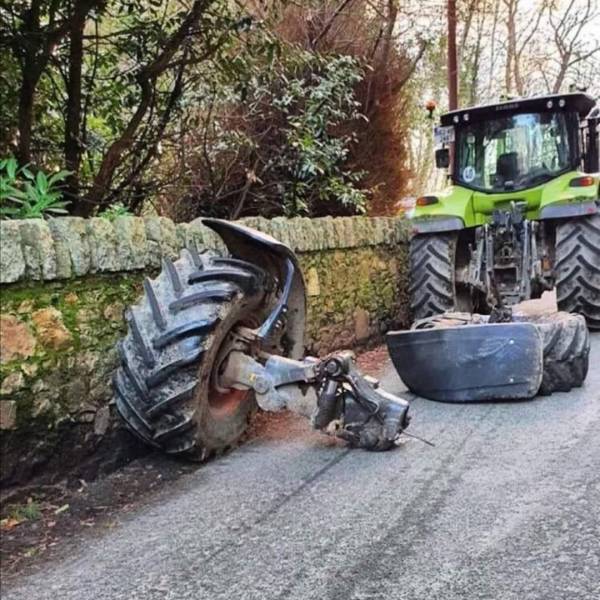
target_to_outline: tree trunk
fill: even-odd
[[[35,92],[43,67],[40,68],[38,54],[41,43],[40,36],[40,20],[41,0],[33,0],[29,9],[24,12],[22,24],[19,31],[22,40],[13,45],[13,50],[21,68],[21,86],[19,92],[18,119],[18,126],[19,136],[17,150],[17,158],[22,165],[31,162],[31,146],[34,115],[34,100]]]
[[[495,72],[496,56],[495,52],[496,32],[498,21],[498,16],[500,4],[498,0],[496,0],[494,4],[494,10],[491,34],[490,51],[490,64],[487,93],[488,99],[491,98],[493,86],[495,78]]]
[[[478,17],[476,45],[474,51],[471,68],[471,76],[469,98],[469,106],[476,106],[478,98],[479,75],[481,56],[481,48],[483,32],[484,17]]]
[[[73,202],[73,213],[82,215],[87,213],[79,197],[79,174],[82,148],[80,136],[81,132],[82,71],[83,53],[83,36],[86,19],[86,15],[78,15],[72,25],[70,33],[70,48],[67,87],[67,98],[65,122],[64,152],[66,169],[71,172],[66,181],[65,195]]]
[[[564,82],[565,77],[569,66],[570,55],[567,54],[561,57],[561,62],[559,72],[557,75],[552,91],[553,94],[558,94]]]
[[[17,159],[23,165],[31,162],[31,149],[32,133],[34,117],[34,98],[35,92],[39,79],[39,75],[33,65],[31,65],[29,58],[23,62],[22,80],[19,95],[18,118],[18,126],[19,136],[17,150]]]
[[[140,89],[140,101],[135,111],[120,137],[115,140],[108,148],[103,158],[99,169],[94,179],[92,187],[88,197],[88,212],[98,206],[102,206],[110,195],[110,188],[112,184],[115,170],[121,162],[124,154],[130,149],[134,142],[136,133],[146,114],[151,104],[153,89],[159,76],[167,69],[174,56],[199,22],[205,10],[212,4],[212,0],[196,0],[176,32],[166,41],[164,49],[155,60],[145,66],[140,70],[137,78]]]
[[[393,34],[397,19],[399,10],[396,0],[388,0],[385,29],[383,39],[383,46],[381,56],[381,68],[383,73],[387,68],[391,49],[393,42]]]
[[[456,28],[457,24],[456,11],[456,0],[448,0],[447,9],[447,25],[448,29],[447,48],[447,68],[448,86],[449,110],[452,111],[458,109],[458,72],[456,42]]]
[[[480,7],[476,6],[478,0],[470,0],[466,8],[466,15],[462,22],[464,22],[463,27],[460,44],[457,49],[457,60],[459,65],[462,65],[465,54],[465,51],[471,28],[473,17],[475,13]]]
[[[510,96],[513,90],[513,80],[516,86],[520,85],[517,79],[518,69],[517,62],[516,21],[516,17],[518,5],[518,0],[504,0],[506,6],[508,11],[506,24],[507,26],[507,53],[505,71],[505,78],[506,94]]]
[[[19,93],[18,122],[19,132],[19,139],[17,151],[17,158],[22,163],[29,163],[31,159],[31,152],[32,132],[34,124],[34,113],[36,88],[54,50],[71,28],[71,22],[68,16],[58,22],[55,20],[58,14],[58,2],[51,2],[47,17],[48,23],[42,27],[40,20],[42,0],[33,0],[29,9],[24,12],[22,17],[23,21],[19,28],[19,35],[12,44],[12,48],[21,70],[21,87]],[[95,6],[102,7],[106,0],[78,0],[74,5],[74,21],[82,14],[85,21],[85,15]]]

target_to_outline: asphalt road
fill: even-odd
[[[600,334],[594,334],[590,373],[583,389],[526,402],[498,404],[445,405],[414,398],[412,431],[436,443],[434,448],[412,439],[396,450],[382,455],[350,450],[295,426],[289,439],[271,438],[255,441],[193,473],[112,530],[72,550],[71,556],[43,567],[42,571],[3,586],[3,600],[24,599],[195,599],[419,599],[570,600],[600,598]],[[403,385],[389,368],[383,383],[397,393]]]

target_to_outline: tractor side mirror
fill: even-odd
[[[450,153],[448,148],[443,148],[435,151],[435,159],[436,167],[442,169],[446,169],[449,167],[450,159]]]

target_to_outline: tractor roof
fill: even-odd
[[[502,114],[507,115],[522,113],[552,112],[556,111],[577,112],[581,118],[585,117],[596,104],[595,100],[589,95],[582,93],[568,93],[564,94],[557,94],[527,98],[518,98],[500,103],[472,107],[453,111],[441,115],[441,123],[444,127],[467,121],[484,121],[492,118],[496,118]]]

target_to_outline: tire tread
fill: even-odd
[[[417,320],[445,312],[452,309],[455,303],[454,277],[454,254],[457,242],[457,233],[452,231],[447,233],[419,235],[413,238],[410,245],[410,280],[409,284],[410,308],[413,320]]]
[[[185,453],[197,458],[206,458],[213,452],[226,449],[206,446],[202,436],[202,425],[197,414],[196,393],[199,383],[199,369],[214,332],[234,301],[240,306],[263,301],[271,279],[260,267],[235,259],[222,258],[188,249],[177,261],[163,259],[163,269],[156,279],[145,279],[143,283],[144,294],[139,301],[126,312],[128,331],[126,336],[118,345],[120,365],[113,379],[116,408],[133,433],[144,441],[173,454]]]
[[[577,313],[584,316],[590,329],[600,329],[600,213],[591,216],[560,222],[557,227],[556,258],[555,268],[556,276],[557,298],[559,310]]]

